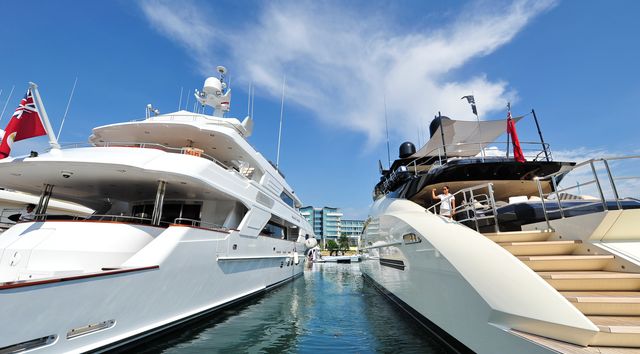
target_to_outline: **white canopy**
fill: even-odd
[[[439,126],[429,141],[410,158],[416,158],[426,156],[436,156],[444,153],[443,144],[445,147],[447,156],[452,157],[467,157],[477,155],[486,146],[490,144],[502,134],[506,132],[507,123],[507,119],[484,121],[466,121],[449,119],[444,116]],[[512,118],[516,123],[525,116],[519,116]],[[442,136],[444,134],[444,144]]]

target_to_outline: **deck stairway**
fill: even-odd
[[[616,260],[613,255],[603,254],[576,254],[581,241],[566,240],[558,240],[554,232],[542,231],[522,231],[518,232],[486,233],[484,235],[506,249],[537,273],[591,320],[601,330],[589,346],[628,347],[640,348],[640,273],[609,271],[612,267],[606,267]]]

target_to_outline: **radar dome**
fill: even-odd
[[[203,87],[203,91],[207,94],[213,94],[219,97],[222,93],[222,84],[220,80],[220,79],[214,77],[210,77],[206,79]]]
[[[400,145],[399,150],[399,158],[405,158],[409,157],[415,153],[416,149],[414,144],[410,142],[405,142]]]

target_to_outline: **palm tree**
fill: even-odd
[[[339,248],[343,251],[343,253],[349,250],[349,241],[348,236],[344,233],[342,233],[338,241]]]
[[[333,240],[328,240],[326,244],[327,244],[327,247],[326,247],[329,251],[330,257],[335,252],[337,257],[337,253],[339,249],[339,245]]]

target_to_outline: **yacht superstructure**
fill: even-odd
[[[552,161],[548,147],[544,143],[539,151],[531,150],[523,163],[507,157],[486,155],[492,122],[478,128],[475,135],[455,134],[456,120],[443,123],[437,121],[430,142],[417,152],[410,145],[401,145],[400,156],[374,189],[374,202],[363,233],[363,245],[370,257],[361,264],[364,277],[457,352],[498,353],[545,353],[556,352],[579,353],[618,353],[621,348],[640,347],[640,205],[637,199],[629,198],[636,191],[630,187],[623,191],[630,178],[612,171],[613,167],[638,161],[638,157],[589,160],[580,164]],[[439,215],[440,201],[432,199],[432,191],[445,185],[450,185],[456,199],[454,218]],[[593,188],[595,197],[584,195],[585,188]]]
[[[82,352],[112,349],[220,309],[250,296],[256,295],[297,277],[304,269],[304,251],[316,244],[312,228],[299,213],[301,202],[279,171],[247,142],[253,127],[251,116],[241,121],[223,116],[229,109],[230,91],[224,82],[225,68],[218,67],[222,77],[206,79],[203,91],[195,94],[200,103],[214,107],[214,116],[184,111],[156,115],[151,108],[146,119],[94,128],[88,147],[75,146],[51,150],[36,157],[0,160],[3,184],[13,189],[41,195],[33,222],[21,222],[0,235],[0,304],[5,320],[0,322],[0,352]],[[96,210],[90,217],[69,219],[45,216],[51,197],[81,204]]]

